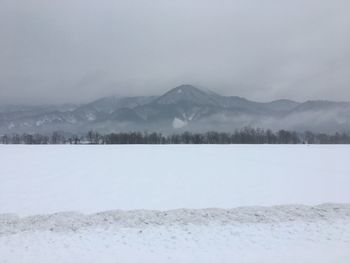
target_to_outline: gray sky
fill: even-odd
[[[189,83],[201,88],[208,88],[225,95],[237,95],[260,101],[287,98],[302,101],[309,99],[350,100],[350,1],[346,0],[157,0],[62,0],[58,1],[40,0],[0,0],[0,103],[12,104],[21,103],[45,103],[84,102],[108,95],[157,95],[183,83]]]

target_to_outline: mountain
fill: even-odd
[[[157,131],[165,133],[181,132],[185,130],[203,132],[211,130],[224,131],[231,131],[247,126],[258,127],[275,130],[284,129],[300,131],[329,132],[350,131],[350,102],[314,101],[309,101],[302,103],[289,100],[278,100],[265,103],[252,101],[236,96],[222,96],[211,91],[205,91],[190,85],[181,85],[160,96],[117,98],[119,97],[106,97],[83,105],[35,106],[10,106],[0,105],[0,134],[17,133],[50,133],[54,131],[60,131],[70,133],[85,133],[89,130],[95,130],[102,133],[126,131]]]
[[[211,95],[191,85],[181,85],[167,92],[155,100],[154,103],[160,105],[169,105],[184,104],[200,106],[217,105],[215,99],[216,95]]]

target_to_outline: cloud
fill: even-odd
[[[305,0],[286,1],[268,0],[180,0],[176,1],[164,0],[103,0],[99,1],[85,0],[57,1],[35,0],[5,0],[0,3],[0,103],[47,103],[82,102],[109,95],[150,95],[159,94],[177,85],[189,83],[227,95],[236,95],[262,101],[284,98],[299,100],[316,99],[350,100],[350,32],[349,1]]]

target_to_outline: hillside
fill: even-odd
[[[222,96],[212,92],[204,91],[190,85],[181,85],[160,96],[140,97],[127,97],[123,98],[111,97],[104,98],[82,105],[42,106],[31,107],[27,106],[0,106],[0,134],[19,133],[50,133],[54,131],[59,131],[69,133],[85,133],[89,130],[95,130],[104,133],[126,131],[157,131],[165,133],[177,133],[185,130],[194,131],[231,131],[247,126],[276,130],[283,129],[302,131],[324,132],[328,133],[350,131],[350,102],[310,101],[302,103],[282,99],[266,103],[257,102],[234,96]]]

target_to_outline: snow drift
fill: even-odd
[[[141,210],[137,211],[110,211],[87,215],[72,212],[47,215],[40,215],[21,218],[13,215],[0,215],[0,262],[73,262],[175,262],[224,262],[251,263],[255,262],[318,263],[334,262],[341,263],[350,262],[350,205],[327,204],[312,207],[304,206],[244,207],[230,210],[220,209],[156,211]]]

